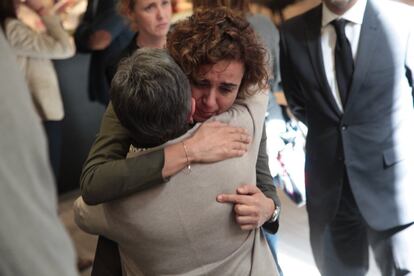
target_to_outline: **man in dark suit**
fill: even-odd
[[[309,217],[311,243],[315,261],[322,275],[364,275],[368,269],[368,246],[372,247],[378,265],[383,275],[412,275],[414,271],[414,147],[412,91],[414,62],[414,14],[411,7],[394,1],[374,0],[322,0],[323,4],[302,15],[287,21],[281,28],[281,64],[282,82],[290,106],[295,115],[309,126],[306,149],[307,210]]]
[[[116,6],[117,0],[89,0],[86,12],[80,24],[75,33],[75,41],[78,51],[85,53],[91,53],[89,73],[89,97],[91,101],[97,101],[107,106],[109,99],[109,85],[105,77],[105,69],[109,61],[120,54],[123,49],[128,45],[133,36],[133,32],[130,29],[127,22],[122,16],[117,13]]]

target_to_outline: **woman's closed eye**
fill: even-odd
[[[206,88],[210,87],[210,82],[206,80],[195,80],[191,83],[195,86],[201,88]]]
[[[237,90],[237,85],[231,84],[224,84],[219,87],[219,90],[221,94],[227,94],[232,93]]]

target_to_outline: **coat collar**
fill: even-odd
[[[379,33],[378,30],[379,25],[378,14],[371,0],[368,0],[365,10],[363,22],[361,30],[359,43],[354,72],[353,79],[348,98],[347,104],[344,109],[344,117],[350,108],[352,108],[352,102],[358,99],[357,95],[369,68],[375,48],[378,44]],[[321,32],[322,12],[322,4],[306,14],[305,20],[306,22],[306,39],[310,57],[315,74],[322,89],[323,96],[329,103],[331,107],[338,116],[342,118],[342,113],[339,109],[334,99],[326,77],[323,60],[320,37]]]
[[[340,117],[342,113],[339,109],[334,99],[326,77],[325,69],[323,63],[323,58],[321,46],[321,31],[322,9],[322,4],[321,4],[306,14],[305,20],[306,22],[306,40],[311,61],[315,74],[321,88],[323,96],[327,101],[335,113]]]
[[[322,13],[321,27],[324,27],[329,24],[333,21],[339,18],[345,19],[349,22],[350,22],[361,25],[362,24],[365,11],[367,2],[367,0],[357,0],[355,4],[347,11],[342,15],[338,15],[334,13],[327,8],[325,4],[323,4]]]
[[[371,1],[368,1],[364,16],[364,19],[361,30],[356,60],[355,61],[355,68],[353,76],[353,79],[348,97],[347,105],[345,111],[350,111],[346,113],[351,115],[352,106],[353,102],[358,101],[359,93],[363,93],[365,91],[360,91],[360,88],[365,79],[371,63],[373,55],[376,51],[376,47],[379,45],[378,40],[380,36],[379,26],[380,24],[378,16],[378,12],[375,8]]]

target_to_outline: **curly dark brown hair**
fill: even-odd
[[[241,12],[243,16],[246,16],[250,11],[250,0],[194,0],[192,1],[194,9],[203,8],[223,7],[227,7],[235,11]]]
[[[249,12],[250,14],[250,0],[193,0],[193,8],[196,9],[200,8],[204,8],[209,9],[207,8],[222,7],[226,7],[234,11],[240,12],[243,16],[246,16]]]
[[[248,22],[241,16],[224,7],[210,9],[197,9],[191,17],[177,23],[167,36],[167,48],[170,54],[179,65],[192,82],[198,79],[198,75],[201,74],[200,67],[204,65],[213,65],[222,60],[232,60],[239,61],[244,65],[245,69],[237,98],[245,98],[266,87],[268,77],[267,70],[266,50],[257,39],[255,33]]]

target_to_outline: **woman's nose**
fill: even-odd
[[[218,105],[217,102],[216,92],[214,90],[210,90],[203,98],[203,102],[204,104],[208,109],[210,111],[214,111],[216,110]]]
[[[158,6],[157,9],[157,18],[161,20],[162,19],[164,18],[167,11],[167,8],[162,6]]]

